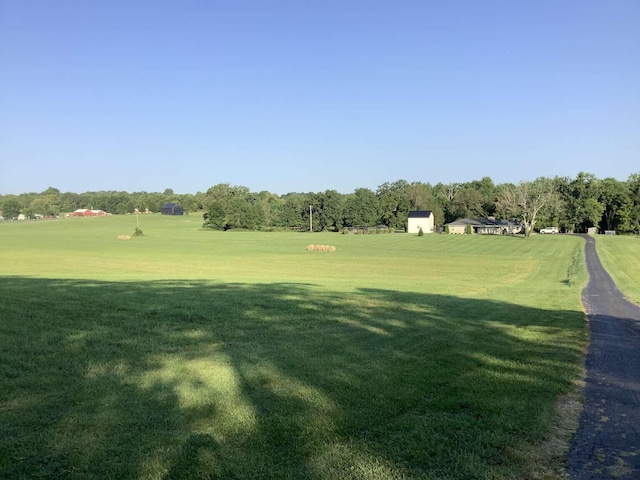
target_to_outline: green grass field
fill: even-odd
[[[640,236],[608,236],[598,235],[596,243],[597,251],[603,265],[612,277],[618,286],[631,301],[640,304],[640,280],[638,272],[640,272]]]
[[[569,390],[580,375],[587,334],[579,295],[586,280],[582,239],[569,236],[539,236],[532,238],[396,234],[363,236],[317,233],[200,232],[201,218],[194,215],[182,217],[143,216],[138,220],[145,236],[119,241],[115,236],[134,232],[135,216],[0,224],[0,478],[145,479],[275,478],[344,479],[484,479],[537,478],[541,469],[535,448],[545,439],[558,397]],[[336,253],[305,251],[308,243],[336,245]],[[562,450],[545,467],[560,468]]]

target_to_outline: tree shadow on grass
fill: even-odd
[[[540,438],[555,400],[579,371],[584,330],[582,312],[540,310],[502,302],[378,289],[338,292],[300,284],[222,284],[192,281],[108,282],[3,277],[0,284],[0,478],[132,478],[159,479],[238,478],[490,478],[527,473],[520,448]]]

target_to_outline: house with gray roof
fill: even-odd
[[[483,219],[470,219],[466,218],[458,219],[445,225],[445,229],[447,227],[450,234],[465,234],[467,231],[468,225],[470,225],[474,234],[503,235],[519,233],[522,229],[521,225],[510,220],[497,219],[494,217],[490,217]]]

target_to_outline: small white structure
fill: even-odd
[[[420,227],[424,233],[432,233],[435,231],[434,218],[433,212],[428,210],[423,211],[412,211],[408,213],[408,222],[407,233],[419,233]]]

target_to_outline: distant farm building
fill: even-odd
[[[463,234],[467,233],[468,226],[470,225],[473,233],[476,234],[502,235],[519,233],[522,229],[521,225],[508,220],[497,219],[493,217],[482,219],[474,219],[462,218],[445,225],[451,234]]]
[[[73,212],[69,214],[69,216],[74,217],[89,217],[102,216],[106,216],[107,214],[106,212],[102,210],[82,209],[78,209]]]
[[[161,207],[161,211],[162,215],[183,215],[184,213],[184,209],[180,205],[173,203],[167,203]]]
[[[419,233],[420,229],[422,229],[423,233],[432,233],[435,231],[434,220],[434,216],[432,211],[427,210],[423,211],[412,211],[408,213],[408,220],[407,233]]]

